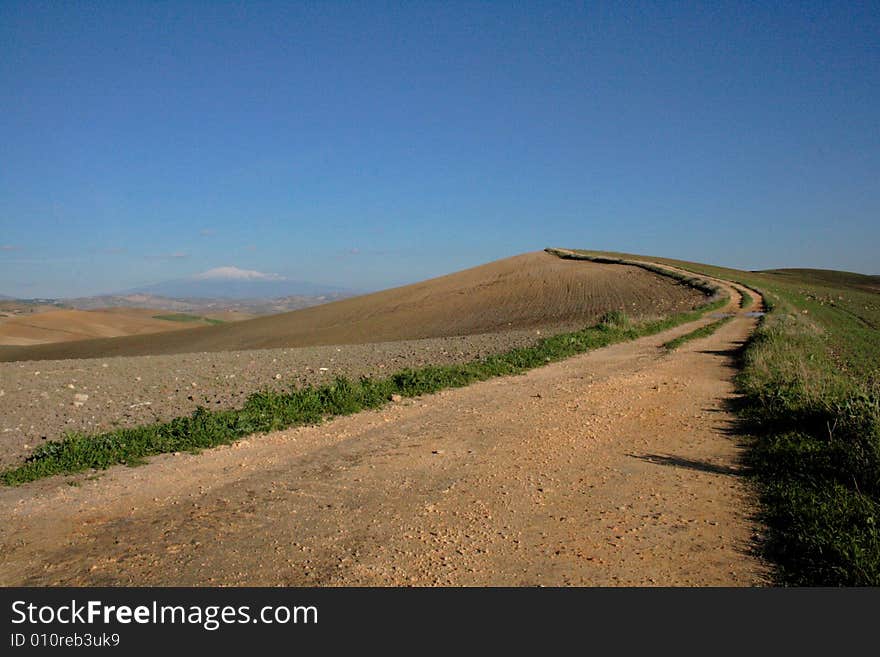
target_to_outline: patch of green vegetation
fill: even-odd
[[[203,322],[214,325],[224,323],[223,320],[216,319],[184,313],[174,313],[172,314],[156,315],[152,318],[162,320],[180,322]]]
[[[739,411],[744,431],[753,437],[746,456],[760,495],[761,519],[768,529],[760,548],[775,567],[776,582],[786,585],[880,585],[880,361],[880,295],[869,289],[877,277],[817,270],[748,272],[672,260],[651,258],[698,273],[735,281],[762,293],[767,312],[742,353],[738,387],[743,396]]]
[[[605,312],[598,320],[598,326],[609,328],[616,328],[620,329],[628,327],[630,323],[628,316],[623,311],[617,310]]]
[[[203,317],[184,313],[174,313],[172,314],[155,315],[153,318],[167,321],[186,322],[194,322],[201,321]]]
[[[810,269],[777,269],[760,272],[777,278],[780,280],[798,283],[807,283],[822,286],[828,286],[836,288],[851,288],[873,292],[880,292],[880,276],[859,274],[850,272]]]
[[[750,307],[754,301],[752,296],[749,292],[744,289],[740,289],[740,308],[744,309]]]
[[[633,324],[624,314],[617,311],[607,313],[595,326],[546,338],[530,347],[518,348],[461,365],[433,366],[404,370],[383,379],[362,378],[356,382],[340,377],[331,384],[318,387],[311,386],[284,392],[265,391],[252,394],[241,409],[212,411],[199,407],[192,415],[153,425],[119,429],[96,435],[72,433],[59,440],[44,443],[32,453],[24,464],[0,473],[0,483],[16,485],[52,475],[107,468],[116,464],[138,465],[151,455],[179,451],[195,451],[232,442],[250,434],[321,422],[325,419],[383,406],[394,396],[411,397],[466,385],[494,377],[516,374],[590,350],[660,332],[696,319],[726,303],[727,299],[719,299],[700,308],[661,319]]]
[[[732,317],[725,317],[667,342],[662,346],[667,350],[672,351],[689,341],[696,339],[710,336],[722,326],[732,320]]]

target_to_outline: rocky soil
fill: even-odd
[[[200,406],[214,409],[239,407],[255,391],[266,389],[282,390],[301,385],[327,383],[337,376],[381,376],[407,367],[464,362],[512,348],[531,344],[549,331],[573,330],[576,326],[558,326],[547,329],[524,330],[468,336],[358,345],[348,345],[96,359],[0,363],[0,468],[19,463],[42,441],[58,438],[70,431],[94,432],[167,420],[190,413]]]
[[[0,491],[0,585],[281,585],[518,585],[757,585],[766,581],[764,568],[751,550],[760,529],[754,522],[754,498],[742,475],[736,424],[728,403],[734,394],[734,351],[748,336],[758,320],[734,308],[736,317],[714,334],[668,353],[661,344],[712,320],[708,318],[657,335],[600,349],[512,377],[503,377],[311,426],[260,435],[198,454],[160,455],[138,468],[116,467],[102,473],[55,477]]]

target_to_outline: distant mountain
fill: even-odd
[[[190,277],[145,286],[119,293],[113,296],[129,296],[135,294],[140,294],[179,299],[275,299],[283,297],[326,297],[339,298],[354,295],[354,291],[336,287],[301,281],[295,281],[279,275],[227,266],[212,269]]]
[[[85,310],[112,308],[142,308],[162,310],[186,311],[195,310],[192,304],[182,300],[148,294],[138,293],[139,294],[102,295],[72,298],[65,299],[65,303],[76,309]]]
[[[168,311],[202,314],[225,312],[240,312],[255,315],[275,314],[304,308],[351,296],[346,294],[336,294],[312,296],[298,295],[273,298],[245,298],[241,299],[223,298],[173,298],[142,293],[106,295],[65,299],[64,303],[71,307],[82,310],[88,310],[112,308],[143,308]]]
[[[28,298],[0,295],[0,301],[7,304],[11,303],[15,304],[31,306],[57,306],[62,305],[62,301],[58,299],[42,297],[34,298]]]
[[[286,312],[358,295],[360,292],[337,287],[292,280],[280,275],[228,266],[212,269],[187,278],[168,281],[110,294],[60,299],[34,299],[26,300],[0,295],[0,301],[6,304],[48,305],[63,306],[83,310],[111,308],[142,308],[180,312],[195,312],[200,313],[234,311],[258,315]]]

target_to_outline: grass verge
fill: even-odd
[[[669,351],[673,351],[687,342],[692,340],[710,336],[721,327],[733,319],[732,315],[731,317],[725,317],[667,342],[662,346]]]
[[[381,407],[396,395],[411,397],[465,385],[499,376],[516,374],[590,350],[660,332],[695,319],[727,303],[723,297],[692,311],[657,320],[631,324],[624,314],[616,311],[608,313],[595,326],[543,339],[533,346],[515,349],[466,364],[406,369],[382,379],[363,378],[357,381],[339,377],[330,385],[295,389],[289,392],[266,391],[252,394],[241,409],[211,411],[200,407],[190,416],[152,425],[121,429],[95,435],[69,434],[60,440],[47,442],[34,451],[23,465],[0,472],[0,482],[6,485],[16,485],[54,475],[75,473],[93,469],[104,469],[117,464],[138,465],[151,455],[181,451],[195,451],[232,442],[250,434],[318,423],[326,419]]]
[[[743,432],[752,437],[746,455],[760,499],[760,519],[766,528],[760,550],[774,568],[776,584],[800,586],[880,586],[880,323],[880,295],[865,282],[876,284],[876,279],[852,273],[799,270],[748,272],[673,260],[651,259],[695,272],[736,282],[762,293],[766,314],[743,350],[737,384],[742,395],[739,410]],[[626,254],[599,254],[605,257],[634,258]]]
[[[768,529],[762,546],[765,555],[776,565],[776,580],[783,585],[880,586],[880,393],[875,379],[854,377],[844,366],[837,351],[846,343],[833,332],[843,330],[845,336],[853,327],[816,323],[782,298],[777,298],[743,353],[743,368],[737,382],[743,396],[741,414],[745,430],[755,437],[746,458],[755,476],[762,503],[761,519]]]

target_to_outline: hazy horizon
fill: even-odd
[[[286,3],[50,3],[10,1],[0,4],[0,78],[5,98],[0,130],[4,153],[0,176],[0,294],[30,298],[87,296],[141,287],[225,267],[337,287],[372,290],[397,286],[549,246],[618,251],[676,258],[752,270],[808,267],[880,275],[880,41],[880,14],[875,7],[821,3],[662,5],[641,3],[587,7],[575,2],[515,6],[461,2],[409,5]]]
[[[89,294],[73,295],[58,295],[46,294],[26,296],[10,295],[0,289],[0,298],[5,297],[24,300],[31,299],[55,299],[59,300],[107,296],[122,296],[144,294],[158,297],[177,298],[228,298],[232,300],[241,299],[278,298],[285,296],[323,296],[340,293],[344,296],[366,294],[426,280],[422,279],[393,283],[385,287],[375,288],[360,288],[335,285],[312,281],[296,280],[282,275],[276,280],[288,282],[293,285],[297,284],[315,287],[320,289],[308,289],[280,294],[244,294],[240,291],[227,294],[179,294],[155,289],[171,284],[206,280],[203,276],[211,271],[197,273],[183,278],[157,281],[126,289],[110,289]],[[214,284],[219,286],[222,281],[226,281],[232,287],[243,282],[232,278],[215,279]],[[760,271],[790,269],[803,269],[799,267],[773,267],[749,271]],[[440,276],[456,272],[452,271],[436,274]],[[880,274],[864,274],[870,276],[880,276]],[[659,253],[657,257],[666,257]],[[477,263],[476,266],[489,263]],[[847,271],[845,270],[829,270],[833,271]]]

